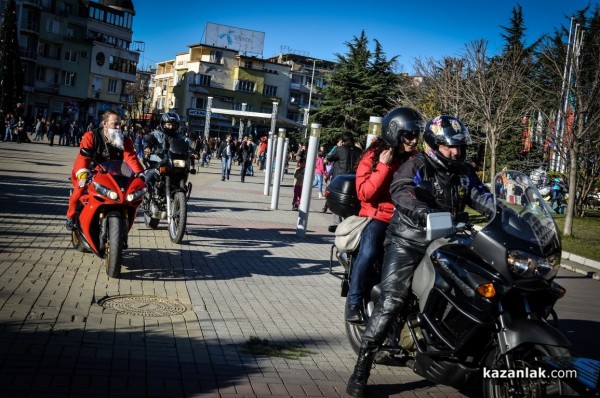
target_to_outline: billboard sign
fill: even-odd
[[[263,54],[264,40],[264,32],[238,28],[229,26],[211,23],[207,23],[205,31],[205,44],[219,47],[223,47],[236,50],[244,53]]]

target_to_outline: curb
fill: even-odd
[[[563,251],[562,254],[562,259],[567,261],[562,261],[561,266],[560,267],[579,274],[584,275],[588,278],[600,281],[600,262],[592,260],[567,252]]]
[[[563,251],[562,254],[562,258],[568,260],[578,263],[597,270],[600,271],[600,262],[582,257],[568,252]]]

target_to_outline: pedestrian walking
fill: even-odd
[[[301,199],[302,190],[305,171],[305,160],[306,159],[302,158],[296,162],[296,168],[294,172],[293,195],[292,206],[292,210],[298,210]]]

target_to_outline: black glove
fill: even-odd
[[[416,224],[420,226],[425,227],[427,226],[427,215],[431,213],[433,211],[429,208],[425,207],[419,207],[414,210],[413,215],[413,220]]]

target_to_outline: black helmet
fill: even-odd
[[[178,114],[174,112],[169,112],[162,114],[160,122],[159,129],[163,132],[168,135],[174,135],[178,132],[180,124],[180,119]],[[167,123],[171,123],[171,128],[166,128],[165,125]]]
[[[466,146],[471,144],[471,137],[468,128],[456,117],[446,115],[442,115],[433,119],[426,125],[423,137],[425,154],[440,166],[451,171],[459,171],[463,165],[466,158]],[[461,146],[461,154],[459,159],[455,160],[450,159],[442,155],[439,151],[439,145],[454,146]]]
[[[411,139],[415,137],[418,139],[423,130],[424,124],[422,116],[414,109],[406,107],[399,107],[392,110],[383,118],[382,125],[382,137],[389,146],[396,148],[401,142],[401,138],[405,136]]]

